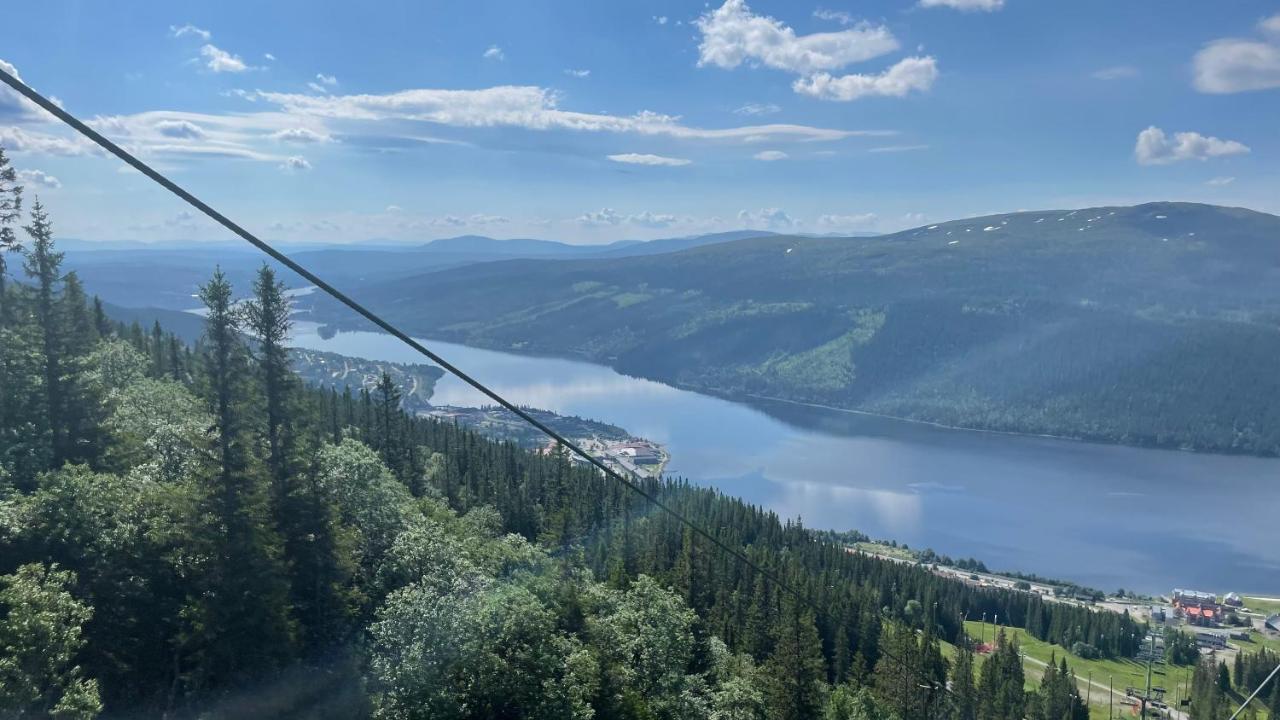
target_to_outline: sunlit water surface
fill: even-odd
[[[935,428],[919,424],[779,403],[745,405],[631,377],[591,363],[504,353],[433,341],[427,345],[516,403],[609,422],[666,445],[672,454],[669,472],[722,490],[818,528],[853,529],[957,557],[974,555],[993,569],[1026,571],[1068,579],[1110,591],[1121,587],[1157,593],[1185,585],[1220,592],[1280,593],[1280,460],[1177,452]],[[385,361],[418,362],[421,358],[390,335],[352,331],[324,340],[312,323],[298,323],[296,346]],[[485,405],[480,394],[449,375],[438,383],[433,404]]]

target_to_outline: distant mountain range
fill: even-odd
[[[619,258],[658,254],[755,237],[775,235],[768,231],[744,230],[646,241],[627,240],[603,245],[579,245],[540,239],[497,239],[474,235],[445,238],[418,245],[394,244],[376,241],[354,245],[307,246],[288,249],[291,257],[333,283],[349,288],[489,261],[516,259]],[[88,289],[105,300],[125,306],[182,309],[190,307],[198,286],[206,280],[215,266],[221,267],[236,287],[246,288],[264,256],[245,244],[171,242],[151,244],[72,240],[59,242],[68,254],[68,265],[76,270]],[[282,279],[292,286],[303,282],[282,268]]]
[[[662,254],[501,260],[379,281],[360,288],[360,299],[415,334],[479,346],[582,357],[612,365],[624,372],[739,398],[761,396],[861,410],[964,427],[1047,434],[1150,445],[1265,454],[1280,453],[1280,218],[1247,210],[1186,203],[1155,203],[1137,206],[1013,213],[947,222],[871,238],[810,238],[775,234],[714,242]],[[315,316],[342,326],[351,314],[316,296]]]

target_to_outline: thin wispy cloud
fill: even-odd
[[[505,60],[505,55],[502,49],[495,45],[485,50],[482,56],[485,60],[500,61],[498,62]]]
[[[944,7],[964,11],[980,11],[991,12],[1003,8],[1005,0],[919,0],[918,5],[924,8]]]
[[[170,33],[173,38],[181,38],[185,36],[194,36],[206,41],[211,39],[213,33],[190,24],[186,24],[181,26],[170,26]]]
[[[682,166],[691,164],[691,160],[680,158],[662,156],[654,154],[628,153],[607,155],[610,161],[627,164],[658,166]]]
[[[757,152],[753,157],[756,160],[769,162],[783,160],[789,158],[788,154],[782,151],[772,150]]]
[[[588,69],[565,69],[563,73],[569,76],[577,78],[587,78],[592,72]]]
[[[737,114],[751,116],[773,114],[782,110],[779,105],[771,103],[750,103],[733,110]]]

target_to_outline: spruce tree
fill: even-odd
[[[23,188],[17,181],[16,170],[10,164],[3,147],[0,145],[0,326],[4,325],[7,317],[6,304],[7,253],[18,252],[23,248],[12,226],[18,221],[21,213]]]
[[[951,694],[952,716],[954,720],[977,720],[977,691],[974,679],[974,653],[972,644],[968,636],[962,634],[958,644],[956,658],[951,671]]]
[[[62,253],[55,250],[51,223],[38,198],[32,206],[29,224],[24,228],[32,243],[27,249],[24,270],[36,283],[35,314],[42,338],[44,399],[44,427],[48,428],[50,462],[54,466],[60,466],[67,455],[66,438],[66,423],[63,415],[64,405],[61,326],[58,310],[58,294],[55,286],[61,279]]]
[[[253,458],[246,420],[248,409],[248,358],[240,334],[240,319],[232,303],[232,289],[220,268],[199,292],[207,310],[204,340],[203,390],[214,417],[215,455],[201,503],[199,529],[209,559],[204,569],[203,590],[195,597],[195,649],[205,684],[217,686],[232,681],[260,677],[289,655],[292,631],[288,615],[288,589],[284,581],[278,537],[271,528],[261,474]]]
[[[257,339],[259,375],[265,401],[266,432],[269,454],[268,461],[272,477],[273,501],[278,509],[287,494],[293,439],[293,433],[288,421],[289,402],[295,380],[289,364],[289,351],[286,345],[291,327],[289,304],[285,295],[283,282],[278,281],[273,270],[264,263],[259,270],[253,285],[253,298],[244,305],[248,328]]]
[[[783,599],[781,616],[775,630],[773,651],[764,668],[768,679],[769,717],[781,720],[799,720],[815,717],[824,705],[827,675],[813,613],[798,606],[797,601],[788,596]]]

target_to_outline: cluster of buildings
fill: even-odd
[[[1174,588],[1172,595],[1172,604],[1175,615],[1182,617],[1191,625],[1206,627],[1215,627],[1221,625],[1225,612],[1224,604],[1219,603],[1215,594],[1193,590],[1187,590]]]

